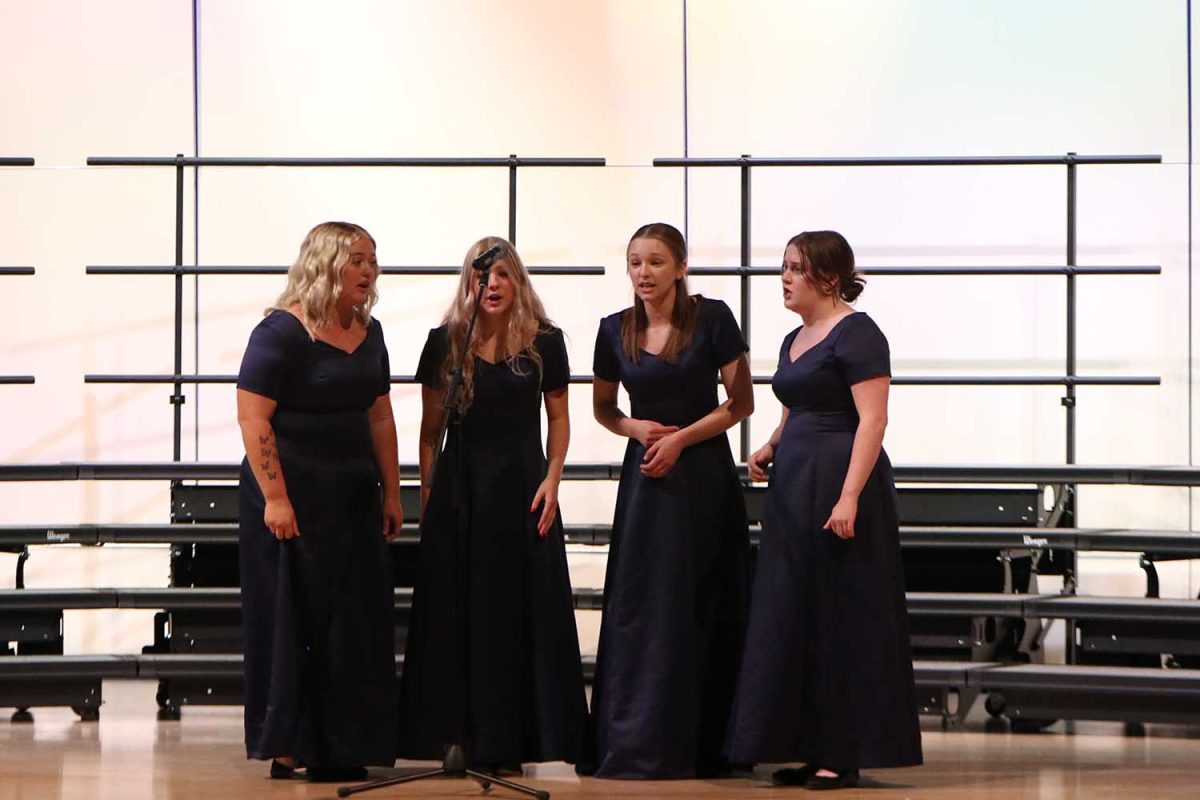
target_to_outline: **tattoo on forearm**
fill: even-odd
[[[258,440],[260,445],[261,469],[268,480],[273,481],[278,479],[278,468],[277,466],[279,458],[277,449],[275,445],[273,432],[266,435],[258,435]]]

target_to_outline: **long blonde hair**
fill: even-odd
[[[457,363],[465,347],[470,354],[476,352],[482,338],[478,323],[473,333],[473,341],[468,349],[466,339],[467,329],[474,306],[472,287],[478,280],[478,273],[471,264],[480,255],[497,244],[501,248],[495,262],[506,261],[515,290],[506,328],[500,342],[498,354],[516,374],[523,374],[517,357],[526,352],[541,372],[543,359],[534,344],[536,335],[552,326],[541,301],[531,284],[527,270],[513,245],[503,238],[490,236],[478,241],[470,247],[464,259],[457,293],[443,319],[447,327],[449,345],[447,357],[442,366],[443,385],[447,385],[450,368]],[[461,402],[457,410],[463,414],[473,400],[474,358],[468,356],[463,363]]]
[[[298,257],[288,270],[286,288],[267,312],[299,304],[302,314],[302,321],[311,338],[316,339],[315,331],[333,321],[337,301],[341,291],[341,274],[349,259],[351,246],[359,238],[365,236],[374,244],[375,240],[363,227],[351,223],[334,221],[321,223],[312,228],[303,240]],[[354,316],[364,327],[370,324],[370,310],[378,300],[376,288],[372,285],[366,303],[354,309]]]

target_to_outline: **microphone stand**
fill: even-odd
[[[452,505],[455,515],[455,557],[451,575],[454,603],[452,618],[457,629],[451,639],[457,643],[454,663],[462,690],[468,701],[456,705],[461,711],[455,724],[455,739],[447,745],[442,766],[392,778],[386,778],[352,786],[339,787],[336,794],[339,798],[386,787],[434,777],[469,778],[476,781],[485,792],[493,783],[541,800],[549,800],[550,792],[532,788],[469,768],[464,745],[469,714],[469,691],[466,678],[466,618],[463,588],[468,584],[465,572],[468,564],[464,532],[466,525],[466,493],[462,488],[463,466],[462,414],[459,410],[459,396],[462,390],[462,374],[466,359],[470,356],[470,346],[483,295],[489,280],[490,268],[500,250],[493,248],[472,264],[478,272],[478,288],[462,351],[450,372],[440,431],[434,452],[431,475],[436,477],[438,463],[450,424],[454,424],[458,432],[452,486],[456,494]]]

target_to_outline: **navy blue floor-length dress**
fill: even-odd
[[[541,437],[541,394],[567,387],[570,375],[562,331],[550,328],[533,340],[542,362],[540,369],[527,350],[516,357],[517,372],[509,362],[474,361],[474,397],[459,426],[451,426],[421,524],[420,573],[416,583],[401,682],[401,758],[442,759],[446,744],[464,744],[468,759],[477,766],[514,766],[521,763],[577,760],[586,722],[586,700],[560,514],[544,538],[536,530],[541,511],[529,509],[547,468]],[[449,344],[446,326],[430,331],[415,377],[425,386],[440,387]],[[456,619],[456,590],[463,615]],[[459,530],[464,547],[456,552]]]
[[[822,527],[840,496],[859,420],[850,387],[858,382],[891,374],[887,338],[865,313],[853,313],[835,323],[825,339],[792,361],[788,352],[799,328],[784,338],[772,387],[790,413],[775,451],[774,470],[764,508],[763,527],[755,575],[750,619],[729,737],[728,757],[739,763],[802,761],[823,768],[897,767],[920,764],[922,758],[898,532],[897,502],[892,466],[883,450],[860,496],[853,539],[844,540]]]
[[[748,528],[744,500],[727,436],[722,434],[685,449],[671,471],[662,478],[645,477],[640,470],[646,449],[637,439],[629,439],[622,469],[605,580],[603,612],[592,704],[596,776],[611,778],[682,778],[719,773],[726,768],[721,753],[734,688],[748,602],[749,560]],[[621,344],[619,312],[602,320],[597,337],[593,370],[597,377],[624,385],[630,396],[631,417],[686,427],[717,408],[718,371],[748,349],[727,304],[697,296],[697,323],[692,339],[674,364],[643,351],[637,364],[628,357]]]
[[[278,401],[271,422],[277,442],[279,461],[301,536],[278,542],[263,523],[265,500],[247,461],[242,462],[239,492],[239,545],[245,655],[245,733],[247,753],[250,758],[294,757],[312,766],[391,766],[395,759],[397,687],[396,683],[393,585],[386,543],[382,535],[381,490],[367,416],[368,407],[389,390],[389,364],[381,326],[373,319],[365,340],[351,353],[324,342],[311,340],[298,318],[285,311],[274,311],[253,330],[241,367],[237,387]]]

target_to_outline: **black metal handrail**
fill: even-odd
[[[1004,386],[1017,387],[1040,386],[1136,386],[1159,385],[1162,379],[1154,376],[1059,376],[1032,375],[1028,376],[892,376],[892,385],[933,386]],[[84,382],[90,384],[231,384],[236,383],[237,376],[233,374],[116,373],[112,374],[85,374]],[[391,384],[404,385],[419,383],[414,375],[392,375]],[[595,376],[584,374],[570,375],[570,382],[574,384],[591,384]],[[773,375],[756,375],[751,378],[754,384],[771,384]]]
[[[926,526],[900,525],[900,543],[903,548],[941,548],[952,547],[993,550],[1045,550],[1148,553],[1157,558],[1187,557],[1200,559],[1200,533],[1185,531],[1096,528],[1041,528],[1017,527]],[[0,547],[37,545],[178,544],[213,543],[236,544],[238,540],[238,524],[233,522],[126,523],[81,524],[0,525]],[[570,544],[607,545],[611,539],[612,525],[564,524],[564,540]],[[420,540],[419,523],[405,522],[395,544],[410,545]],[[751,525],[751,544],[757,543],[762,527]]]
[[[514,155],[503,157],[226,157],[201,156],[197,157],[178,155],[171,157],[111,156],[88,156],[86,162],[88,166],[229,167],[375,167],[439,168],[450,167],[476,168],[558,167],[606,167],[606,159],[599,157],[525,157]]]
[[[233,276],[256,275],[285,275],[289,268],[285,266],[263,265],[162,266],[158,265],[91,265],[86,267],[86,275],[220,275]],[[381,275],[400,276],[430,276],[441,275],[458,276],[462,270],[462,266],[444,265],[414,265],[410,266],[384,266],[380,268]],[[535,266],[526,265],[528,273],[540,275],[602,275],[606,272],[604,266],[559,266],[555,265]]]
[[[1110,265],[1088,266],[1043,265],[917,266],[861,265],[856,269],[869,276],[1037,276],[1102,275],[1112,276],[1159,275],[1163,271],[1160,265]],[[764,276],[779,277],[780,267],[743,266],[696,266],[688,268],[688,274],[704,276]]]
[[[1024,484],[1028,485],[1099,484],[1170,486],[1200,486],[1200,467],[1180,466],[1104,465],[901,465],[894,466],[895,479],[901,483]],[[142,480],[237,480],[240,464],[236,462],[61,462],[52,463],[0,464],[0,481]],[[563,478],[570,480],[618,480],[623,466],[618,462],[589,462],[565,464]],[[417,463],[401,464],[401,480],[411,481],[419,479]],[[745,466],[740,466],[739,473],[745,478]]]
[[[1067,278],[1067,300],[1066,373],[1068,377],[1076,377],[1076,277],[1082,274],[1113,274],[1080,272],[1076,260],[1076,167],[1082,165],[1161,164],[1162,155],[1085,155],[1069,152],[1061,155],[957,157],[756,157],[745,154],[735,157],[678,157],[656,158],[652,162],[655,167],[738,168],[740,173],[740,266],[731,267],[698,268],[695,274],[730,275],[740,277],[740,322],[745,341],[750,342],[750,303],[749,280],[752,276],[773,274],[776,270],[751,266],[751,169],[756,167],[911,167],[972,166],[1065,166],[1067,172],[1066,266],[1061,273]],[[1074,464],[1076,451],[1075,384],[1067,383],[1063,404],[1066,415],[1066,462]],[[947,267],[950,273],[899,267],[887,274],[1041,274],[1005,270],[998,273],[980,272],[964,273],[957,267]],[[741,423],[740,455],[743,462],[749,455],[749,419]],[[1155,274],[1151,268],[1143,272],[1122,274]]]
[[[133,271],[138,267],[88,268],[88,274],[154,274],[164,272],[174,276],[174,374],[183,372],[183,276],[205,274],[202,267],[186,268],[183,263],[184,229],[184,173],[187,168],[212,167],[225,168],[229,167],[248,168],[271,167],[304,168],[316,167],[475,168],[508,168],[508,241],[516,243],[517,174],[520,168],[602,167],[607,164],[605,158],[583,157],[524,157],[512,154],[506,157],[400,157],[300,158],[186,156],[177,153],[174,157],[120,156],[90,156],[85,160],[88,166],[111,167],[173,167],[175,172],[175,263],[168,268],[150,267],[148,271]],[[183,393],[183,382],[175,382],[170,401],[173,407],[172,458],[179,462],[182,454],[182,407],[187,398]],[[413,268],[425,271],[409,272],[403,267],[391,267],[384,274],[454,274],[460,270],[440,267]],[[272,274],[274,267],[236,267],[223,274]],[[578,270],[584,274],[603,274],[603,269],[585,267]]]
[[[758,157],[750,156],[705,158],[701,157],[675,157],[655,158],[652,163],[657,167],[901,167],[928,166],[1007,166],[1030,165],[1052,166],[1099,165],[1162,164],[1162,155],[1082,155],[1069,153],[1061,155],[1034,156],[956,157]]]
[[[0,157],[0,166],[9,167],[24,167],[35,166],[35,159],[31,157]]]

